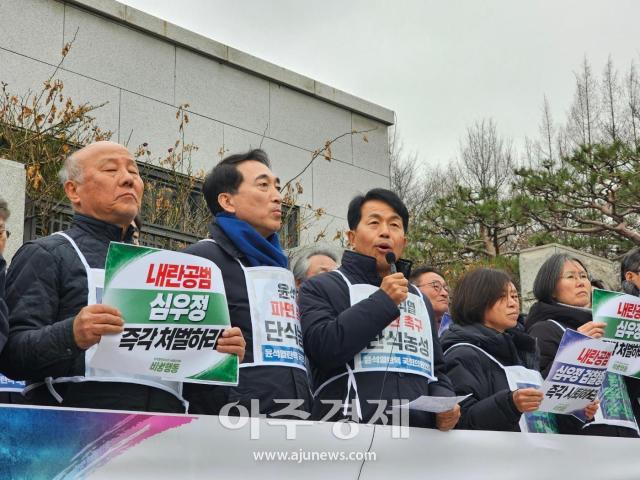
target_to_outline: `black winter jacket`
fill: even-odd
[[[543,302],[536,302],[530,309],[525,322],[525,330],[532,336],[538,339],[538,343],[540,350],[540,370],[544,379],[548,375],[563,335],[563,330],[550,319],[556,321],[565,328],[576,330],[584,324],[592,320],[592,315],[590,310],[582,308],[568,306],[560,304],[550,304]]]
[[[365,300],[351,306],[348,286],[338,273],[330,272],[313,277],[302,284],[299,298],[305,347],[305,351],[311,364],[314,388],[316,389],[329,379],[346,371],[345,363],[353,367],[353,358],[358,353],[400,314],[398,307],[384,291],[378,290]],[[397,372],[368,372],[355,374],[364,422],[370,422],[378,405],[367,401],[387,400],[387,406],[391,406],[393,400],[413,400],[422,395],[453,396],[453,388],[445,372],[441,349],[434,323],[434,314],[430,304],[426,301],[431,323],[433,342],[434,372],[439,381],[430,383],[422,376]],[[375,258],[345,250],[340,270],[352,284],[368,284],[379,287],[382,280],[377,273]],[[320,400],[344,401],[347,390],[347,376],[344,375],[324,387],[315,397],[313,419],[339,420],[343,418],[342,409],[330,418],[325,418],[332,405],[324,404]],[[411,411],[409,421],[412,426],[435,427],[435,417],[431,413]],[[411,285],[411,293],[418,294],[417,290]],[[352,390],[350,399],[355,398]]]
[[[448,376],[453,384],[457,395],[472,395],[461,403],[461,418],[456,427],[462,429],[508,431],[520,431],[519,422],[522,414],[517,409],[504,370],[484,354],[473,347],[461,346],[448,350],[456,344],[467,343],[477,346],[494,357],[505,367],[518,365],[537,370],[537,359],[535,339],[515,328],[502,333],[479,324],[461,326],[454,323],[441,339],[442,347],[445,353],[445,362]]]
[[[87,280],[85,268],[72,245],[61,235],[51,235],[24,244],[15,255],[7,273],[6,301],[9,309],[9,338],[0,358],[0,370],[7,376],[16,380],[27,380],[27,384],[42,381],[47,377],[62,377],[85,375],[84,351],[75,344],[73,332],[73,319],[87,303]],[[126,383],[83,382],[58,384],[55,389],[65,398],[61,406],[168,412],[183,412],[182,404],[172,395],[159,389]],[[75,241],[91,268],[104,268],[109,242],[122,240],[121,227],[92,218],[76,214],[71,228],[65,232]],[[29,393],[29,402],[34,404],[57,405],[45,386],[40,386]],[[131,227],[123,239],[130,242],[132,231]]]
[[[200,385],[184,383],[184,396],[190,403],[189,412],[199,414],[218,414],[221,408],[228,403],[237,402],[250,412],[251,399],[259,399],[260,414],[274,415],[287,404],[275,403],[276,399],[289,400],[303,400],[302,405],[297,409],[307,412],[311,412],[311,394],[306,373],[299,368],[278,366],[260,366],[240,369],[238,387]],[[199,242],[187,248],[184,252],[211,260],[221,269],[230,315],[231,325],[241,328],[247,347],[243,363],[251,363],[253,359],[253,340],[252,327],[245,276],[238,260],[245,266],[249,265],[244,255],[218,225],[212,223],[209,228],[211,238],[217,243],[207,242]]]

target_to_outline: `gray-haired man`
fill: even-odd
[[[337,268],[338,255],[333,250],[327,247],[313,247],[303,251],[298,257],[294,264],[292,269],[296,283],[297,289],[306,280],[318,274],[331,271]]]

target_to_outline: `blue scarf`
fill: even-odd
[[[216,223],[246,257],[250,266],[271,266],[287,268],[288,264],[288,260],[280,245],[279,238],[277,232],[271,235],[266,239],[257,232],[250,224],[243,220],[238,219],[232,214],[224,213],[216,214]]]

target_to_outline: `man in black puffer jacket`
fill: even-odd
[[[402,271],[402,261],[390,266],[401,255],[406,243],[405,232],[408,226],[408,212],[401,200],[392,191],[375,189],[352,200],[348,210],[349,240],[355,251],[345,251],[339,270],[318,275],[306,281],[301,287],[300,300],[305,349],[311,364],[315,391],[314,418],[337,421],[346,417],[368,423],[387,423],[393,402],[413,400],[423,395],[453,396],[453,389],[445,373],[441,351],[434,324],[434,314],[430,304],[425,304],[420,292],[407,282],[408,271],[393,273],[396,267]],[[457,404],[452,411],[436,414],[411,411],[409,418],[410,425],[448,430],[454,427],[459,417],[459,408]],[[386,417],[376,414],[381,401]],[[345,414],[350,407],[352,414]]]
[[[105,261],[109,244],[113,241],[130,243],[133,229],[131,223],[140,208],[143,186],[135,160],[125,147],[106,141],[92,144],[76,152],[67,159],[61,175],[66,193],[75,211],[71,229],[23,244],[15,256],[8,271],[6,299],[9,310],[9,338],[2,353],[0,370],[14,380],[27,380],[28,385],[24,392],[29,403],[41,405],[180,413],[185,411],[178,382],[163,382],[151,377],[143,379],[126,374],[90,369],[85,361],[88,350],[98,343],[102,335],[121,333],[124,323],[119,311],[112,307],[100,304]],[[243,341],[236,342],[223,339],[221,349],[227,353],[244,353]],[[238,330],[234,338],[242,338]]]

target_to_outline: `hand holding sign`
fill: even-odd
[[[603,322],[597,322],[591,321],[584,324],[577,329],[577,331],[585,335],[589,336],[593,338],[601,338],[604,334],[604,330],[607,324]]]
[[[590,404],[584,409],[584,413],[587,420],[590,421],[593,419],[598,409],[600,404],[600,400],[596,400]]]
[[[124,322],[119,310],[107,305],[95,304],[86,306],[80,310],[73,322],[73,330],[74,340],[78,347],[85,350],[99,342],[102,336],[106,334],[117,334],[122,333]]]
[[[240,363],[243,360],[246,347],[246,342],[241,331],[237,326],[223,331],[221,337],[218,341],[216,349],[219,353],[233,354],[237,355]]]
[[[515,390],[512,394],[513,401],[517,409],[522,413],[532,412],[538,409],[543,399],[543,394],[540,390],[533,388],[523,388]]]

